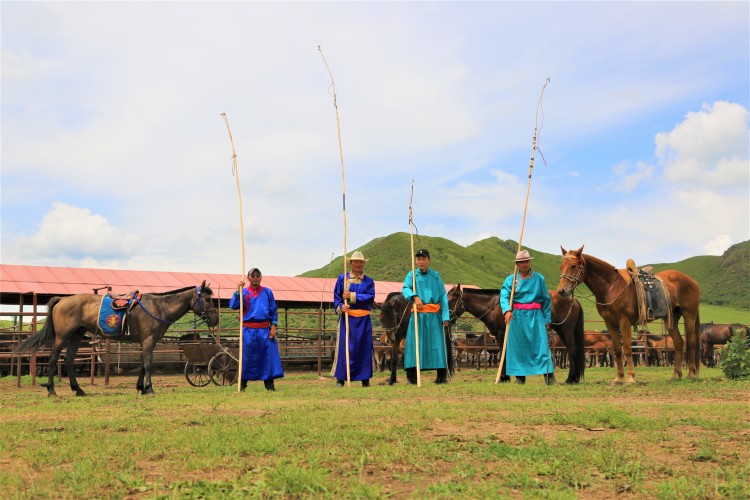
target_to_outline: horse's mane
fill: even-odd
[[[467,293],[481,295],[491,295],[498,294],[500,289],[498,288],[481,289],[473,288],[463,288],[463,293]]]
[[[585,259],[586,262],[592,262],[595,266],[615,271],[617,271],[617,268],[611,264],[603,260],[588,254],[584,254],[580,255]]]
[[[195,290],[197,286],[188,286],[183,288],[169,291],[161,292],[149,293],[149,295],[153,295],[162,296],[171,295],[181,293],[190,290]],[[213,295],[213,292],[210,287],[206,286],[202,288],[202,292],[209,295]]]
[[[395,292],[390,292],[387,296],[383,304],[390,302],[390,300],[395,296],[403,294],[401,293],[403,292],[393,291]]]

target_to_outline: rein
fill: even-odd
[[[585,273],[586,269],[583,260],[581,259],[576,275],[572,276],[562,273],[560,278],[565,278],[573,284],[572,292],[574,292],[578,285],[585,280]],[[601,306],[608,306],[616,302],[633,281],[632,276],[631,278],[613,300],[606,303],[602,303],[594,301],[595,304]],[[563,259],[576,258],[573,256],[569,255],[565,255]],[[580,277],[584,275],[583,279]]]
[[[194,300],[189,309],[192,310],[196,304],[200,301],[200,312],[199,317],[203,322],[207,323],[208,319],[206,315],[206,311],[205,304],[202,298],[202,291],[200,286],[196,286],[196,290],[197,294],[195,301]],[[171,324],[175,324],[177,321],[170,321],[156,317],[145,307],[137,296],[134,296],[135,300],[140,307],[152,318],[163,323]]]

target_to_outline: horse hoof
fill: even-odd
[[[82,390],[80,389],[75,391],[77,397],[81,397],[86,396],[86,393]]]
[[[615,379],[610,382],[610,385],[623,385],[623,383],[624,383],[622,379]]]

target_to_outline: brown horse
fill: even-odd
[[[706,366],[711,367],[715,366],[714,353],[714,345],[725,345],[736,331],[744,331],[750,338],[750,328],[744,325],[738,323],[730,324],[724,324],[708,323],[706,324],[701,324],[701,331],[700,336],[703,347],[703,361]]]
[[[158,341],[163,337],[169,326],[191,310],[211,327],[218,325],[219,316],[212,300],[213,293],[203,280],[203,284],[161,293],[143,294],[131,308],[127,321],[129,335],[107,336],[115,340],[141,343],[142,349],[140,371],[136,387],[143,394],[154,394],[151,379],[153,351]],[[58,360],[62,350],[66,348],[65,361],[71,389],[79,396],[85,396],[76,379],[73,364],[77,350],[85,333],[98,331],[99,310],[103,297],[95,294],[80,294],[66,297],[53,297],[48,303],[47,320],[42,330],[21,343],[18,348],[19,352],[33,351],[54,341],[49,359],[49,383],[42,385],[48,388],[48,396],[55,396],[54,379]]]
[[[615,267],[600,259],[583,253],[583,245],[580,249],[568,251],[562,247],[561,277],[558,289],[559,296],[573,298],[574,291],[579,283],[585,283],[595,296],[597,310],[604,320],[612,337],[616,368],[616,376],[612,383],[623,383],[624,379],[623,353],[630,361],[627,383],[635,383],[635,372],[632,361],[632,343],[631,328],[638,323],[638,307],[635,287],[631,279],[627,279]],[[677,327],[680,317],[684,317],[688,379],[695,379],[699,373],[700,365],[699,309],[700,297],[699,286],[692,278],[676,270],[666,270],[655,274],[663,283],[669,296],[673,319],[672,324],[667,324],[667,319],[662,317],[675,345],[675,361],[672,380],[682,379],[683,340]]]
[[[570,366],[566,384],[579,383],[583,376],[585,367],[583,344],[584,318],[582,309],[577,300],[572,301],[558,297],[557,291],[551,291],[552,307],[552,327],[566,345]],[[449,308],[451,312],[451,319],[459,317],[465,312],[469,312],[486,325],[489,331],[497,340],[498,345],[502,346],[505,336],[506,324],[499,303],[500,289],[484,289],[462,288],[459,283],[448,292]],[[510,379],[504,375],[504,366],[501,381],[506,382]]]

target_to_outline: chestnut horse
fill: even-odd
[[[583,310],[577,300],[561,299],[555,291],[551,291],[552,327],[566,346],[569,362],[569,372],[566,384],[579,383],[583,378],[585,366],[584,356],[584,321]],[[451,312],[451,320],[461,316],[464,312],[468,312],[484,323],[490,332],[497,340],[499,346],[503,345],[506,327],[505,320],[499,305],[500,293],[499,289],[483,289],[463,288],[458,284],[448,291],[449,308]],[[507,382],[509,378],[504,373],[504,366],[501,381]]]
[[[191,310],[211,327],[218,325],[219,316],[212,300],[213,293],[204,280],[202,285],[188,287],[167,292],[143,294],[132,307],[127,321],[129,335],[107,336],[115,340],[140,343],[142,352],[140,370],[136,388],[143,394],[154,394],[151,381],[153,351],[158,341],[163,337],[169,326]],[[75,356],[85,332],[97,332],[100,307],[103,297],[95,294],[78,294],[66,297],[53,297],[48,303],[47,320],[42,330],[22,342],[18,347],[18,352],[33,351],[54,341],[49,359],[49,383],[42,385],[47,388],[49,397],[55,396],[54,379],[58,360],[62,350],[66,348],[65,361],[71,389],[79,396],[85,396],[85,392],[78,385],[73,367]]]
[[[635,383],[635,372],[632,361],[632,339],[631,328],[639,322],[636,290],[631,277],[627,279],[612,265],[600,259],[583,253],[583,246],[577,250],[566,251],[561,245],[563,258],[560,266],[561,274],[558,290],[560,296],[573,298],[574,289],[581,283],[585,283],[595,296],[597,310],[603,319],[612,338],[615,356],[616,376],[612,383],[619,384],[624,382],[624,366],[623,351],[628,360],[629,375],[626,383]],[[667,318],[662,318],[675,346],[675,360],[672,380],[682,379],[683,341],[677,326],[680,317],[684,317],[687,367],[689,379],[695,379],[698,375],[700,367],[700,323],[699,314],[700,292],[697,282],[685,274],[675,270],[665,270],[655,274],[665,285],[669,298],[673,319],[672,324],[667,324]]]

